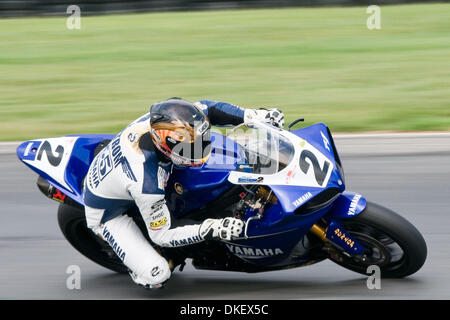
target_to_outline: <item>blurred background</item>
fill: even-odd
[[[77,5],[82,9],[84,14],[106,14],[122,12],[176,11],[207,10],[219,9],[279,7],[312,6],[344,6],[367,5],[388,5],[406,3],[426,3],[433,2],[433,0],[368,0],[233,0],[124,0],[81,0],[77,1],[65,0],[3,0],[0,2],[1,16],[48,15],[61,15],[66,9],[68,5]]]
[[[191,100],[207,99],[230,102],[245,107],[280,107],[286,114],[288,121],[304,116],[307,124],[326,122],[334,132],[401,131],[441,131],[450,129],[450,3],[425,1],[299,0],[249,0],[237,1],[175,0],[155,1],[81,0],[76,2],[60,0],[1,0],[0,5],[0,132],[0,141],[17,140],[82,133],[116,133],[133,120],[145,113],[153,102],[176,96]],[[366,23],[370,15],[365,11],[370,3],[381,7],[381,30],[368,30]],[[81,29],[69,29],[67,6],[77,4],[81,10]]]

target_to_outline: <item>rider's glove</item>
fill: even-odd
[[[230,240],[234,237],[239,237],[243,230],[244,223],[242,220],[234,218],[225,218],[223,219],[207,219],[201,224],[200,229],[200,235],[202,239],[207,240],[217,240],[221,239],[226,240]]]
[[[284,124],[284,115],[281,110],[276,108],[270,109],[258,109],[260,110],[252,109],[245,109],[244,114],[244,122],[250,122],[256,120],[263,121],[269,123],[274,126],[279,128],[283,128]]]

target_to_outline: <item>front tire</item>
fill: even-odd
[[[108,244],[93,233],[87,226],[84,208],[78,208],[64,204],[60,204],[58,210],[58,222],[61,230],[65,237],[74,248],[86,257],[100,265],[106,268],[119,273],[128,273],[128,269],[117,256]]]
[[[426,259],[427,253],[427,247],[424,239],[420,233],[412,224],[402,217],[394,212],[377,204],[368,202],[366,209],[361,213],[353,218],[340,221],[348,233],[350,234],[367,248],[366,253],[364,258],[358,257],[349,257],[343,254],[331,254],[329,259],[348,269],[362,274],[367,275],[367,267],[370,265],[379,265],[381,272],[381,276],[385,278],[402,278],[413,274],[419,270],[423,265]]]

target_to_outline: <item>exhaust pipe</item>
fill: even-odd
[[[49,184],[43,177],[39,176],[37,181],[37,185],[40,191],[47,197],[58,202],[71,206],[79,208],[83,208],[80,204],[73,200],[60,190]]]

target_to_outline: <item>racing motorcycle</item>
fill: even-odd
[[[162,248],[152,244],[168,261],[172,269],[178,266],[181,271],[187,259],[192,259],[192,265],[198,269],[247,272],[259,272],[285,269],[309,265],[328,259],[348,269],[365,275],[369,266],[379,266],[382,277],[402,278],[417,272],[425,262],[427,251],[426,243],[418,230],[409,222],[391,210],[366,200],[361,194],[346,191],[343,166],[329,128],[321,123],[295,130],[291,129],[303,119],[299,119],[289,124],[286,131],[261,122],[244,123],[225,135],[220,132],[211,132],[211,154],[207,162],[199,167],[174,167],[166,186],[166,203],[175,218],[187,217],[200,222],[207,218],[235,217],[244,220],[245,226],[241,236],[229,241],[206,241],[196,244],[174,248]],[[37,185],[46,196],[59,202],[58,221],[63,234],[75,249],[93,261],[113,271],[124,273],[129,272],[109,245],[86,227],[82,185],[93,158],[115,137],[111,135],[91,134],[32,140],[22,143],[17,150],[18,157],[26,165],[39,174]],[[125,213],[134,219],[151,243],[141,217],[136,206]]]

